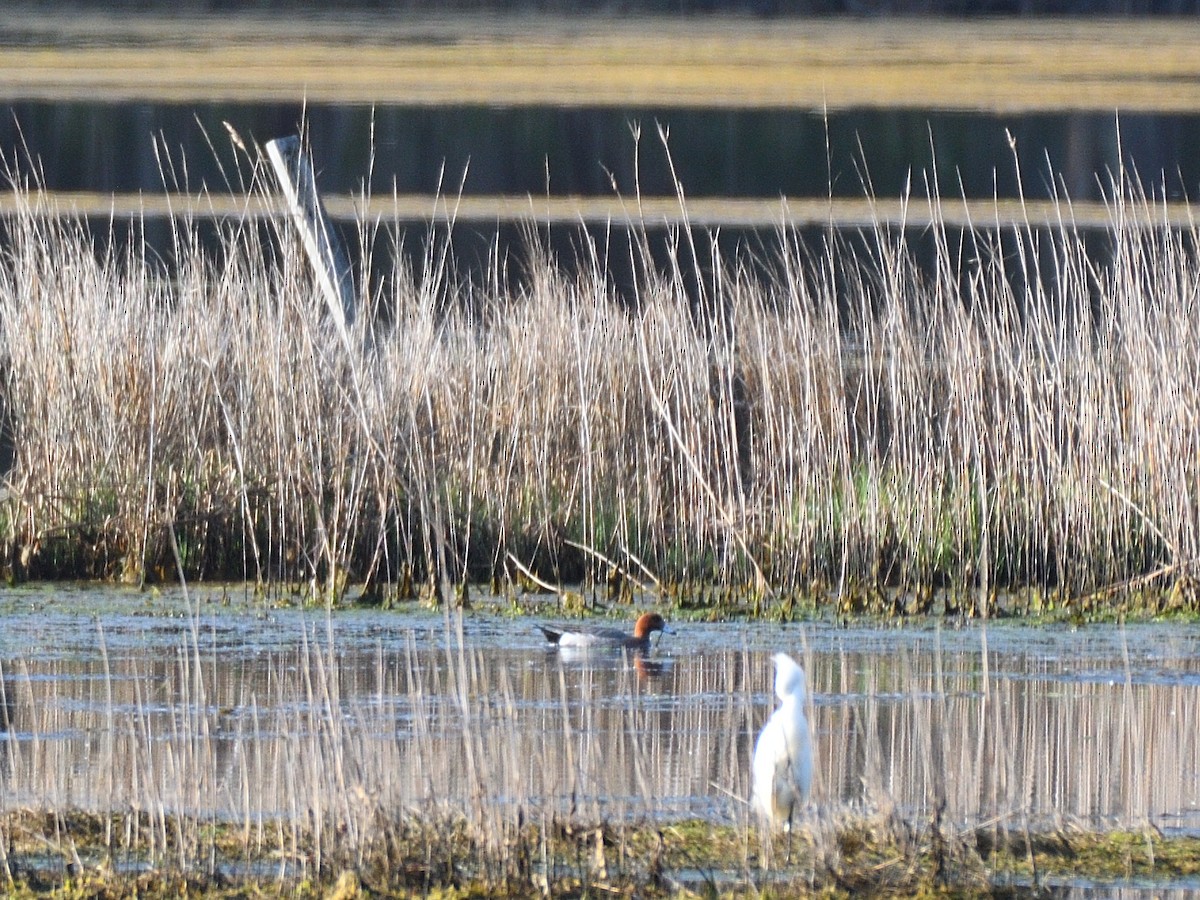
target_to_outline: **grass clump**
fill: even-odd
[[[1071,828],[1036,831],[982,829],[949,834],[933,823],[917,824],[895,812],[844,811],[797,827],[791,836],[764,840],[757,830],[696,820],[661,823],[591,823],[555,821],[546,829],[530,825],[515,831],[499,846],[477,839],[468,821],[457,817],[411,816],[380,822],[374,839],[343,858],[329,858],[319,870],[307,870],[294,848],[261,841],[252,847],[233,824],[210,828],[209,866],[182,866],[155,858],[149,846],[129,836],[146,833],[153,823],[135,816],[13,811],[0,818],[0,831],[7,840],[3,875],[9,896],[112,897],[199,895],[217,897],[323,897],[398,896],[531,898],[544,896],[907,897],[1007,897],[1037,889],[1042,880],[1062,877],[1105,884],[1132,879],[1164,883],[1200,874],[1200,845],[1195,837],[1124,831],[1103,833]],[[291,828],[282,824],[266,833],[282,834]]]
[[[1032,833],[980,831],[976,836],[978,851],[999,879],[1018,877],[1029,879],[1045,876],[1073,876],[1105,881],[1136,879],[1158,880],[1192,878],[1200,874],[1200,839],[1193,835],[1181,834],[1168,836],[1152,826],[1141,831],[1120,829],[1104,832],[1065,827],[1050,832]]]
[[[128,837],[142,833],[151,824],[134,816],[85,814],[77,811],[48,816],[16,811],[0,818],[0,831],[9,839],[4,874],[11,895],[73,897],[174,896],[185,893],[213,896],[309,896],[412,895],[457,897],[490,896],[513,897],[604,895],[635,896],[751,896],[764,892],[778,897],[943,894],[988,896],[988,882],[978,855],[963,841],[937,859],[928,840],[895,821],[875,816],[844,816],[835,823],[797,829],[788,848],[783,837],[760,845],[758,834],[705,822],[598,824],[555,822],[546,830],[531,825],[513,833],[501,847],[478,842],[463,819],[431,817],[379,822],[380,829],[369,847],[358,847],[353,857],[327,860],[321,870],[305,871],[291,848],[267,842],[251,848],[233,825],[210,829],[209,866],[184,865],[155,859],[148,846]],[[747,844],[762,848],[766,858],[746,857]]]

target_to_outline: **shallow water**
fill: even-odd
[[[1173,623],[1129,626],[839,627],[828,624],[677,624],[644,661],[616,653],[567,658],[546,647],[532,619],[471,612],[460,620],[427,611],[324,613],[256,606],[241,599],[202,603],[193,617],[178,594],[144,595],[105,588],[29,588],[0,595],[0,651],[10,726],[0,739],[0,796],[8,806],[72,806],[94,809],[161,808],[229,818],[305,817],[359,795],[401,806],[569,808],[586,817],[698,817],[731,822],[747,821],[748,763],[755,734],[773,707],[769,655],[782,648],[804,661],[810,674],[817,763],[816,807],[897,802],[906,813],[924,818],[944,796],[950,821],[961,825],[1075,822],[1098,826],[1153,824],[1167,831],[1200,831],[1200,627]]]
[[[1200,894],[1200,880],[1192,878],[1179,879],[1166,883],[1135,879],[1110,881],[1071,877],[1061,878],[1043,878],[1036,887],[1036,896],[1054,897],[1058,900],[1074,900],[1078,898],[1109,898],[1113,900],[1188,900]],[[1027,880],[1002,881],[998,886],[1033,892],[1036,886]]]

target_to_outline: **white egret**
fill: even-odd
[[[773,657],[776,671],[774,689],[781,702],[763,727],[756,742],[752,763],[752,785],[751,806],[769,826],[789,832],[793,814],[809,800],[813,770],[811,734],[805,713],[806,681],[804,670],[786,653],[776,653]]]

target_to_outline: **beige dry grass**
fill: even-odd
[[[125,256],[98,255],[82,222],[33,208],[44,196],[18,187],[0,277],[0,333],[15,454],[2,509],[10,574],[174,578],[178,560],[189,577],[242,577],[335,599],[354,581],[380,597],[407,596],[414,577],[433,585],[515,577],[514,558],[552,579],[608,578],[606,558],[670,584],[709,583],[834,594],[851,608],[891,608],[883,592],[898,589],[909,608],[931,609],[933,586],[950,587],[949,604],[989,609],[999,589],[1030,587],[1070,602],[1122,585],[1178,588],[1150,601],[1195,604],[1193,561],[1200,559],[1200,452],[1197,448],[1197,233],[1125,180],[1111,185],[1104,249],[1088,244],[1064,202],[1053,225],[992,220],[962,232],[950,226],[941,198],[912,199],[929,220],[923,237],[885,222],[805,243],[789,228],[760,260],[722,259],[683,231],[668,262],[653,265],[648,245],[634,242],[634,296],[615,295],[603,247],[583,243],[579,264],[563,265],[532,239],[523,277],[512,282],[497,266],[483,284],[461,284],[446,261],[454,245],[435,239],[422,259],[396,258],[388,278],[361,286],[366,311],[356,327],[365,350],[351,354],[330,338],[304,261],[290,235],[275,240],[252,216],[222,219],[215,247],[195,219],[177,218],[168,268],[135,236]]]

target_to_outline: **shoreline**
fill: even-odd
[[[1046,200],[946,198],[936,209],[922,196],[910,199],[688,197],[682,204],[676,196],[630,197],[475,195],[452,197],[417,194],[361,196],[334,194],[321,196],[328,216],[338,222],[422,222],[444,224],[528,223],[534,225],[627,225],[634,228],[685,225],[696,227],[797,228],[820,226],[869,229],[875,226],[997,228],[1062,226],[1064,204]],[[197,194],[34,190],[24,194],[0,193],[0,219],[30,216],[41,219],[73,218],[98,219],[210,219],[265,220],[285,217],[288,209],[281,197],[203,192]],[[1122,226],[1188,228],[1195,225],[1195,210],[1189,202],[1157,202],[1151,207],[1130,204],[1118,210],[1115,205],[1088,201],[1069,204],[1071,226],[1083,229],[1111,229],[1119,216]]]

